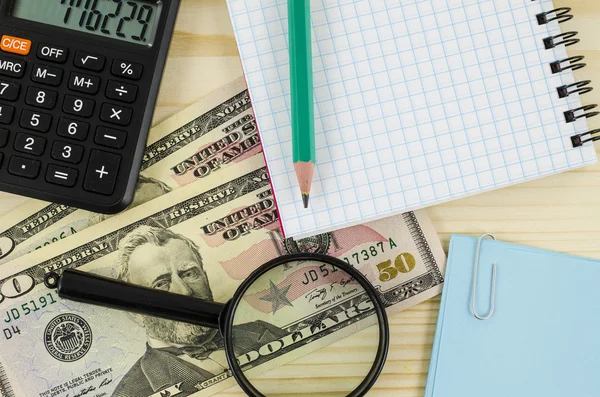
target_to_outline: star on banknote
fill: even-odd
[[[270,280],[270,293],[259,299],[265,301],[272,303],[273,314],[275,314],[280,307],[289,306],[293,307],[292,303],[289,300],[286,296],[291,286],[291,284],[284,288],[280,289]]]

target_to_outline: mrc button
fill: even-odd
[[[0,48],[3,51],[17,54],[22,55],[28,55],[30,51],[31,45],[31,40],[11,36],[7,35],[3,35],[0,41]]]
[[[0,55],[0,74],[3,75],[13,77],[19,77],[23,76],[26,66],[25,61],[21,61]]]
[[[63,63],[66,61],[68,53],[68,49],[48,44],[42,43],[38,46],[37,57],[40,59],[47,60],[52,62]]]

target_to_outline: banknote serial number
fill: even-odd
[[[43,309],[49,305],[57,303],[57,301],[51,292],[34,299],[24,303],[19,306],[6,311],[5,319],[3,319],[4,323],[10,323],[24,317]],[[17,326],[13,325],[11,327],[3,328],[2,332],[6,340],[12,339],[15,336],[20,334],[20,330]]]
[[[393,259],[395,260],[389,259],[376,265],[379,272],[379,279],[381,282],[385,282],[393,280],[401,274],[405,274],[410,272],[416,267],[416,260],[414,256],[407,252],[402,252]],[[385,253],[386,249],[391,250],[398,246],[390,237],[387,241],[379,242],[367,248],[353,254],[348,257],[343,258],[347,263],[354,266],[367,261],[371,260],[381,254]]]
[[[358,252],[353,253],[348,257],[343,258],[348,264],[353,265],[358,265],[375,257],[386,252],[386,246],[388,251],[390,250],[398,246],[397,245],[392,238],[388,238],[388,240],[386,241],[379,242],[375,244]]]
[[[77,233],[77,230],[72,227],[70,227],[70,235],[69,233],[65,231],[61,232],[58,236],[52,237],[50,241],[47,241],[40,245],[34,248],[37,250],[63,239],[64,239],[69,236]]]

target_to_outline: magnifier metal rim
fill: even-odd
[[[384,366],[389,348],[389,325],[384,305],[376,290],[366,277],[352,266],[341,260],[330,256],[312,253],[299,253],[278,257],[268,262],[254,271],[240,286],[232,299],[228,304],[227,313],[224,325],[223,334],[225,341],[226,356],[234,377],[246,394],[251,397],[266,397],[255,388],[245,375],[237,361],[234,350],[232,333],[234,314],[246,291],[256,280],[267,272],[274,268],[293,261],[314,260],[326,263],[342,269],[353,277],[364,289],[367,294],[372,300],[379,324],[379,341],[377,353],[373,364],[365,378],[347,397],[360,397],[365,395],[372,387],[378,378]]]

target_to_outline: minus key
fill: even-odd
[[[96,144],[106,147],[117,149],[122,149],[125,145],[127,134],[126,132],[121,130],[106,127],[102,126],[97,127],[97,128],[94,140]]]

